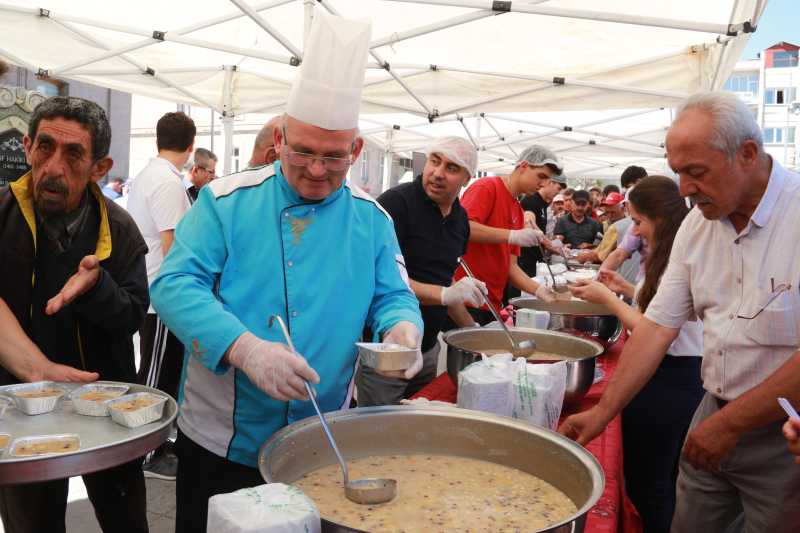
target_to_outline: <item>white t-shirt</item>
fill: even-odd
[[[680,333],[667,351],[668,354],[674,356],[686,356],[703,357],[703,322],[694,315],[682,325]],[[634,293],[633,307],[639,310],[638,300],[638,296],[644,282],[644,276],[637,284]]]
[[[137,175],[130,189],[127,210],[133,218],[146,242],[149,250],[145,257],[149,285],[151,285],[157,276],[164,257],[163,255],[160,235],[162,231],[173,230],[191,206],[183,182],[183,176],[175,166],[164,159],[156,157],[150,159],[147,166]],[[151,305],[148,313],[155,313]]]

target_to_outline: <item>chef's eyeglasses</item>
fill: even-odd
[[[779,296],[783,293],[791,289],[791,284],[783,284],[773,289],[773,296],[754,316],[750,317],[742,316],[737,314],[737,318],[748,320],[754,319],[763,311]]]
[[[311,165],[315,160],[319,159],[322,163],[325,169],[332,171],[342,171],[352,164],[352,161],[348,158],[322,157],[317,157],[311,154],[300,152],[287,152],[287,156],[290,163],[295,166],[304,167]],[[286,139],[285,128],[283,134],[284,143],[288,148],[288,143]],[[355,146],[355,141],[351,149],[351,156]]]

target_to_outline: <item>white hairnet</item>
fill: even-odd
[[[522,162],[526,162],[532,167],[539,167],[547,165],[552,165],[559,170],[555,173],[560,176],[563,170],[563,165],[552,151],[541,145],[531,145],[524,150],[517,158],[515,165],[517,168]]]
[[[478,160],[478,156],[477,151],[471,141],[465,138],[457,136],[442,136],[434,139],[431,142],[425,149],[426,156],[430,156],[433,153],[438,153],[466,169],[470,177],[474,176],[477,170]]]

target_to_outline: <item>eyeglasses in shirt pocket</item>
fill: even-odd
[[[795,348],[800,346],[800,294],[797,288],[789,285],[778,287],[773,291],[768,291],[756,287],[754,294],[746,313],[741,313],[736,319],[747,322],[744,326],[746,337],[757,344],[764,346],[782,346]]]

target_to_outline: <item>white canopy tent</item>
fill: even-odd
[[[689,94],[723,86],[768,0],[672,0],[668,2],[614,0],[270,0],[253,3],[249,0],[154,1],[51,0],[42,8],[29,0],[0,2],[4,31],[0,40],[0,57],[45,76],[56,75],[137,94],[211,108],[223,116],[225,174],[230,168],[233,117],[238,114],[282,112],[315,8],[350,18],[371,17],[374,37],[362,101],[362,131],[391,154],[420,150],[428,138],[447,131],[469,136],[481,152],[480,170],[510,171],[509,163],[527,142],[541,142],[560,152],[570,176],[616,177],[627,164],[638,164],[654,171],[665,170],[663,142],[671,108]]]

